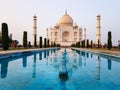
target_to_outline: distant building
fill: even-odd
[[[82,28],[81,28],[75,23],[73,23],[73,20],[71,16],[67,14],[67,10],[64,15],[60,18],[59,23],[55,23],[57,24],[52,27],[54,28],[50,28],[50,42],[54,42],[61,45],[62,46],[72,46],[70,45],[74,44],[79,41],[82,41],[82,30],[83,32]]]

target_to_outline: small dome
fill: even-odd
[[[57,22],[54,26],[54,28],[59,28],[59,24]]]
[[[37,18],[36,14],[35,16],[34,14],[33,18]]]
[[[67,13],[67,12],[60,18],[59,23],[61,25],[72,26],[73,24],[73,20]]]
[[[57,23],[53,26],[59,26],[59,24]]]
[[[74,30],[75,29],[79,27],[78,26],[75,22],[73,25]]]
[[[99,15],[97,15],[97,17],[102,17]]]
[[[76,26],[74,27],[78,26],[75,22],[73,25],[73,27]]]

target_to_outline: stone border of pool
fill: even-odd
[[[40,49],[31,49],[17,50],[12,50],[4,51],[0,51],[0,60],[13,57],[24,55],[22,54],[26,52],[41,51],[46,50],[56,49],[60,49],[58,48],[42,48]]]
[[[114,57],[120,59],[120,51],[114,51],[102,50],[93,50],[89,49],[77,48],[73,48],[71,49],[78,50],[79,50],[93,53],[101,55]]]

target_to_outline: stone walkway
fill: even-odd
[[[112,56],[120,58],[120,51],[116,51],[108,50],[102,50],[92,49],[88,49],[78,48],[74,48],[72,49],[80,50],[87,51],[95,53],[102,53],[103,54]]]
[[[51,49],[49,48],[39,48],[35,49],[29,49],[17,50],[10,50],[4,51],[0,51],[0,55],[11,54],[11,53],[24,52],[31,51],[42,50]]]
[[[87,51],[96,53],[100,53],[107,54],[113,56],[120,57],[120,51],[115,51],[107,50],[103,50],[89,49],[77,48],[73,48],[73,49]],[[16,50],[12,50],[4,51],[0,51],[0,56],[3,55],[13,53],[22,52],[31,51],[38,50],[51,49],[49,48],[40,48],[42,49],[39,48],[37,49],[30,49]]]

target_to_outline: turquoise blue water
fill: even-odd
[[[120,59],[115,58],[107,56],[99,55],[82,51],[74,51],[70,49],[66,49],[67,54],[63,53],[65,49],[61,49],[59,50],[51,50],[35,52],[28,53],[24,53],[24,55],[12,58],[0,60],[0,90],[120,90]]]

